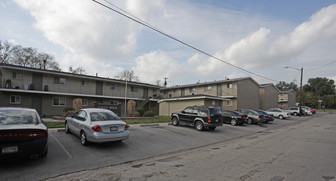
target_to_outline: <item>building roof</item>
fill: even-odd
[[[166,90],[180,88],[186,88],[198,86],[201,86],[213,84],[225,83],[236,82],[249,79],[256,83],[259,87],[261,85],[255,81],[252,77],[241,77],[243,78],[229,79],[216,81],[204,82],[201,83],[199,82],[192,84],[178,85],[170,87],[161,88],[161,90]]]
[[[213,96],[206,95],[202,94],[197,94],[199,95],[191,95],[179,97],[168,98],[159,100],[158,103],[169,101],[172,101],[187,100],[204,99],[221,100],[230,100],[226,98],[224,98]]]
[[[95,80],[106,81],[117,83],[125,84],[127,81],[127,84],[133,85],[144,86],[154,88],[161,88],[161,86],[159,86],[151,84],[138,82],[121,80],[117,79],[108,78],[96,76],[87,75],[70,73],[68,72],[59,71],[42,69],[27,67],[20,66],[16,65],[0,63],[0,67],[1,67],[18,70],[22,70],[40,73],[50,74],[62,76],[66,76],[73,77],[89,79]]]
[[[282,92],[272,83],[267,83],[269,84],[260,84],[260,87],[263,88],[273,86],[278,92]]]

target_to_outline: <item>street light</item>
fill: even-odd
[[[300,69],[292,67],[287,66],[284,68],[288,69],[288,68],[300,71],[301,72],[300,87],[299,103],[300,115],[302,114],[301,108],[302,102],[302,93],[303,95],[302,84],[303,72],[303,68]]]

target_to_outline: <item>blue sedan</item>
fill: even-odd
[[[271,114],[269,114],[262,110],[256,110],[258,113],[264,115],[266,119],[265,122],[266,123],[271,122],[269,121],[274,121],[273,115]]]

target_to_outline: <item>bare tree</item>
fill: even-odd
[[[118,73],[115,77],[117,79],[131,81],[139,81],[139,79],[137,75],[136,77],[134,73],[133,70],[132,71],[126,70],[123,71]]]
[[[10,58],[13,46],[12,44],[7,41],[3,42],[2,43],[0,39],[0,63],[9,63]]]
[[[73,68],[71,65],[69,68],[69,72],[76,74],[86,74],[86,70],[82,67]]]

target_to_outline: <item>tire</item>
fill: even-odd
[[[172,123],[174,126],[178,126],[179,125],[179,121],[178,121],[177,117],[173,117],[172,122]]]
[[[41,158],[45,158],[47,156],[48,152],[48,146],[45,151],[40,157]]]
[[[65,133],[69,134],[70,132],[69,127],[67,122],[65,122]]]
[[[201,131],[204,129],[204,126],[202,122],[200,121],[196,121],[195,126],[196,130]]]
[[[254,121],[250,118],[248,118],[247,124],[252,124],[253,122]]]
[[[232,126],[236,126],[237,124],[237,120],[233,119],[232,119],[230,123],[231,123]]]
[[[279,115],[278,117],[279,119],[283,119],[285,118],[281,115]]]
[[[211,126],[210,128],[209,126],[209,130],[215,130],[217,128],[215,126]]]
[[[83,131],[81,131],[80,138],[81,143],[83,146],[87,146],[88,144],[87,138],[85,132]]]
[[[294,114],[294,116],[298,116],[298,113],[294,112],[293,116]]]

